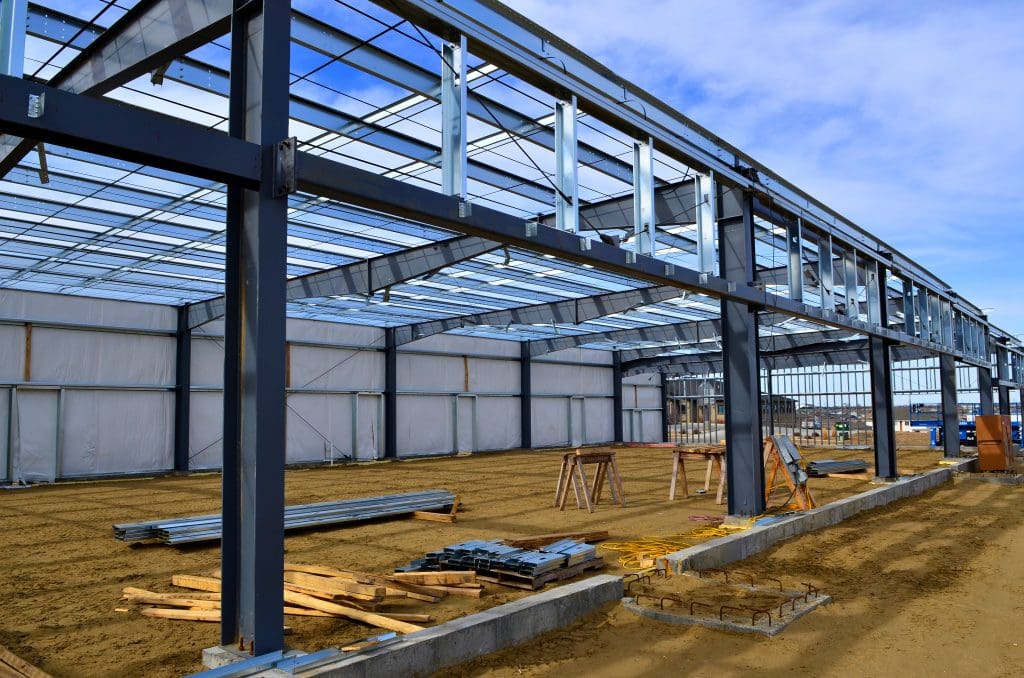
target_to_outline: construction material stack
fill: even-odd
[[[1012,439],[1012,427],[1009,415],[982,415],[975,418],[977,442],[979,457],[979,471],[1006,471],[1012,468],[1014,453]]]
[[[569,578],[587,570],[603,567],[604,561],[597,555],[596,547],[570,539],[563,539],[536,550],[531,550],[507,545],[498,541],[474,540],[449,546],[440,551],[427,553],[424,558],[414,561],[399,571],[467,570],[476,572],[478,579],[520,588],[537,589],[549,582]]]

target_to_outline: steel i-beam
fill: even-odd
[[[944,457],[949,458],[960,457],[959,419],[957,388],[956,361],[952,355],[942,354],[939,358],[939,373],[941,389],[941,397],[943,421],[943,429]]]
[[[385,350],[384,359],[385,381],[383,394],[384,406],[384,458],[389,459],[397,459],[397,346],[394,328],[385,328]]]
[[[231,94],[229,102],[229,134],[260,145],[262,156],[259,189],[251,190],[229,185],[227,213],[224,414],[224,434],[221,643],[244,646],[256,656],[283,649],[283,601],[285,410],[285,365],[287,193],[275,190],[282,182],[274,150],[288,135],[289,90],[290,8],[287,2],[236,3],[232,18],[231,47]]]
[[[760,370],[757,311],[753,306],[724,299],[721,303],[725,418],[727,454],[728,511],[730,515],[753,516],[761,514],[765,507],[764,473],[761,443]],[[741,196],[741,216],[719,219],[719,242],[721,275],[737,285],[749,285],[755,280],[753,197],[748,193]]]
[[[613,434],[614,442],[620,443],[624,441],[623,406],[623,376],[621,355],[621,351],[615,350],[613,353],[612,374],[613,402]]]
[[[529,342],[520,342],[520,415],[521,447],[527,449],[532,448],[532,357]]]
[[[192,333],[189,321],[189,307],[185,305],[177,308],[176,355],[176,367],[174,449],[174,472],[184,473],[189,470],[190,405],[191,385],[191,339]]]
[[[875,475],[879,478],[892,479],[897,478],[896,451],[892,399],[892,388],[890,346],[888,342],[878,337],[869,337],[869,360],[872,402],[875,463]]]

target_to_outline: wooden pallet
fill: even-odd
[[[596,557],[573,566],[548,572],[533,578],[516,573],[497,570],[477,571],[477,579],[506,586],[530,590],[537,590],[549,583],[572,578],[590,570],[601,569],[606,565],[601,557]]]

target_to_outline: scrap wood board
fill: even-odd
[[[34,666],[19,657],[5,647],[0,645],[0,676],[16,678],[52,678],[49,674]]]

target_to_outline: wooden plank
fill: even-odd
[[[221,592],[221,584],[220,580],[210,577],[206,577],[191,575],[172,575],[172,584],[182,588],[193,589],[202,591],[217,592]]]
[[[428,586],[450,586],[458,584],[472,584],[476,583],[476,579],[475,572],[469,571],[439,571],[437,572],[408,572],[396,573],[390,576],[401,581]]]
[[[336,594],[360,600],[375,602],[383,601],[386,591],[384,586],[376,586],[357,583],[352,581],[301,572],[284,572],[284,581],[328,593]]]
[[[374,626],[402,633],[410,633],[424,628],[407,622],[398,621],[382,615],[353,609],[306,595],[295,592],[284,590],[284,601],[297,606],[328,612]]]
[[[398,580],[392,576],[387,577],[352,571],[348,571],[326,566],[285,563],[284,571],[300,572],[344,579],[351,579],[362,583],[385,587],[387,597],[406,597],[427,602],[435,603],[440,600],[436,592],[431,592]]]
[[[467,588],[459,587],[437,586],[431,586],[430,588],[444,594],[460,597],[480,598],[483,592],[482,588]]]
[[[184,620],[208,622],[220,622],[220,610],[185,610],[150,607],[144,607],[140,611],[144,616],[179,620]]]
[[[171,607],[201,609],[206,609],[217,610],[221,608],[221,602],[210,600],[200,600],[182,597],[150,596],[138,594],[124,594],[121,599],[148,605],[162,605]]]
[[[452,514],[442,514],[425,511],[414,511],[412,515],[414,519],[437,522],[454,523],[456,520],[457,516]]]
[[[28,678],[52,678],[52,676],[17,656],[4,646],[0,646],[0,661],[18,672],[18,675]],[[0,669],[3,669],[2,664],[0,664]]]
[[[283,582],[284,589],[307,595],[366,611],[376,611],[382,602],[372,602],[350,599],[341,594],[330,593],[287,582]]]
[[[221,594],[217,592],[197,592],[193,590],[187,593],[181,592],[166,593],[162,592],[155,592],[144,589],[133,587],[124,587],[122,591],[124,595],[143,595],[155,598],[186,598],[194,600],[213,601],[219,601],[221,598]]]
[[[526,549],[536,549],[564,539],[571,539],[588,543],[602,541],[608,539],[609,533],[605,529],[596,531],[552,533],[511,539],[502,540],[506,545]]]

